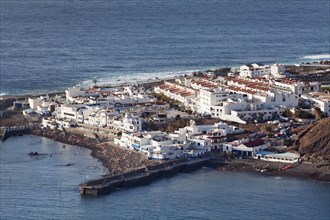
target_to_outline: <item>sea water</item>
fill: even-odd
[[[0,95],[33,93],[63,90],[74,85],[89,85],[97,78],[98,84],[115,83],[131,80],[180,75],[203,69],[237,65],[254,62],[273,63],[293,63],[329,59],[329,0],[279,0],[275,1],[219,0],[162,1],[136,0],[125,1],[113,0],[82,1],[40,0],[29,1],[1,0],[0,45]],[[329,184],[285,177],[273,177],[243,173],[223,172],[205,168],[192,173],[179,174],[174,177],[160,180],[146,186],[119,190],[103,197],[80,197],[78,185],[86,180],[99,177],[107,172],[101,163],[90,156],[90,151],[80,147],[61,144],[44,138],[24,136],[10,138],[0,146],[0,219],[192,219],[329,219]],[[31,151],[45,154],[33,158],[26,155]]]
[[[0,219],[126,219],[321,219],[329,219],[330,211],[329,197],[330,199],[329,183],[285,177],[278,177],[258,175],[246,173],[219,171],[204,167],[195,172],[187,173],[181,173],[173,177],[159,180],[145,186],[126,189],[120,189],[107,195],[96,197],[81,196],[79,190],[79,184],[87,180],[96,178],[107,172],[100,162],[90,156],[90,150],[70,145],[66,145],[41,137],[26,135],[22,137],[13,137],[4,142],[1,147],[0,166],[1,175],[0,182]],[[27,153],[31,151],[44,155],[30,157]]]
[[[1,94],[19,94],[45,92],[62,90],[75,85],[91,85],[93,79],[97,79],[99,85],[112,84],[129,80],[135,82],[140,79],[180,75],[210,68],[237,66],[246,63],[259,62],[269,64],[276,62],[283,63],[295,63],[325,59],[329,59],[330,19],[329,0],[266,0],[209,0],[205,1],[195,0],[184,1],[170,0],[131,0],[127,1],[115,0],[75,1],[51,0],[35,0],[31,1],[11,0],[1,0],[0,44]]]

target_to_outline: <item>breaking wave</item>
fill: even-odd
[[[131,84],[145,82],[160,79],[168,79],[185,75],[189,75],[200,70],[186,70],[184,71],[174,71],[146,73],[138,73],[124,74],[120,74],[108,77],[101,77],[97,79],[97,84],[100,85],[113,85],[128,84],[133,83]],[[80,85],[85,86],[89,86],[93,85],[92,80],[85,80]]]
[[[318,60],[326,59],[330,59],[330,54],[319,54],[317,55],[308,55],[301,58],[301,59],[305,59]]]

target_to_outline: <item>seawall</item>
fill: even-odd
[[[0,137],[2,142],[9,138],[9,137],[14,136],[20,136],[26,134],[30,134],[32,130],[33,126],[29,125],[22,125],[24,126],[7,127],[1,129]]]
[[[182,159],[167,162],[153,166],[149,166],[117,175],[105,177],[95,180],[88,181],[80,185],[80,191],[81,195],[93,195],[93,196],[106,194],[111,192],[119,188],[124,188],[133,187],[150,183],[159,179],[175,175],[180,172],[188,172],[200,168],[204,164],[208,162],[210,158],[206,157],[204,158],[194,159],[190,160]]]

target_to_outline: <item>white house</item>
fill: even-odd
[[[270,77],[275,78],[286,78],[285,71],[285,66],[281,64],[273,64],[272,66],[271,64],[270,71]]]
[[[313,92],[315,93],[310,93],[302,96],[303,99],[308,100],[316,107],[319,107],[322,112],[327,116],[330,116],[330,95],[329,93],[321,92]]]
[[[282,153],[278,153],[266,151],[259,151],[252,157],[255,159],[257,159],[272,162],[291,163],[298,163],[300,160],[300,155],[295,153],[288,152]]]
[[[223,144],[223,152],[232,152],[234,155],[239,157],[244,156],[252,157],[254,155],[258,152],[265,149],[271,145],[267,143],[266,143],[261,139],[250,140],[248,139],[243,139],[243,140],[231,142],[232,143],[227,143]]]
[[[319,82],[304,82],[287,78],[283,79],[271,80],[269,83],[270,88],[272,91],[276,91],[286,93],[292,93],[296,95],[300,96],[305,93],[314,92],[320,92],[321,90],[321,86]]]
[[[140,132],[142,131],[142,127],[143,119],[137,114],[129,113],[125,113],[124,118],[123,116],[121,120],[114,120],[112,124],[113,128],[123,130],[121,131],[128,132]]]
[[[184,136],[176,134],[167,134],[166,132],[154,131],[151,132],[130,133],[124,132],[120,139],[115,138],[114,142],[116,145],[127,149],[133,149],[144,154],[151,159],[159,159],[163,160],[172,159],[178,158],[186,156],[194,157],[203,155],[211,150],[210,139],[194,139],[193,141],[187,142]]]
[[[173,83],[172,83],[165,81],[163,85],[157,86],[153,89],[157,93],[161,93],[167,96],[172,99],[176,100],[184,104],[188,104],[190,99],[196,97],[196,93],[195,90],[192,89],[185,86],[180,85]]]
[[[200,139],[204,139],[204,140],[208,139],[210,142],[211,149],[220,149],[222,145],[222,143],[226,141],[227,139],[227,134],[231,134],[240,133],[244,131],[243,129],[233,126],[231,126],[227,124],[222,122],[216,123],[212,125],[196,125],[195,121],[191,120],[190,125],[180,129],[174,133],[178,134],[184,136],[186,141],[190,142],[193,140]]]
[[[70,88],[69,87],[66,91],[65,89],[66,99],[70,102],[76,102],[76,98],[79,97],[84,97],[97,96],[96,90],[87,90],[81,87],[74,87]]]
[[[242,77],[248,78],[252,78],[268,76],[270,73],[270,68],[268,65],[266,66],[263,64],[259,64],[253,63],[255,64],[248,64],[240,66],[240,71],[239,75]]]

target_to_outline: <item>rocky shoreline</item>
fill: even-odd
[[[157,161],[146,160],[141,154],[133,151],[128,151],[124,149],[114,146],[112,142],[96,138],[87,137],[83,135],[74,133],[47,129],[37,129],[33,131],[32,130],[32,134],[39,136],[48,138],[65,144],[76,145],[82,147],[87,148],[91,150],[91,156],[101,161],[104,167],[108,169],[108,174],[115,175],[115,174],[129,171],[134,170],[140,167],[152,165],[161,163]],[[65,145],[62,146],[65,147]]]
[[[80,134],[50,130],[45,130],[37,129],[31,132],[32,134],[52,139],[65,144],[75,145],[87,148],[91,150],[91,156],[101,161],[104,166],[108,170],[108,174],[114,175],[119,173],[126,172],[143,167],[163,163],[159,161],[148,160],[142,155],[136,152],[127,150],[114,146],[114,144],[108,140],[102,140],[95,138],[87,137]],[[269,162],[251,159],[233,160],[223,160],[215,157],[209,164],[212,167],[219,171],[242,172],[249,172],[263,175],[284,176],[330,182],[330,170],[326,167],[317,167],[315,164],[304,162],[292,165],[283,163]]]
[[[220,171],[241,172],[245,172],[256,173],[264,175],[275,176],[285,176],[304,179],[316,180],[321,181],[330,182],[330,171],[327,167],[319,168],[314,164],[306,162],[301,162],[298,164],[294,164],[292,165],[283,163],[273,162],[269,162],[251,159],[244,159],[238,160],[225,161],[223,166],[217,166],[216,169]]]

